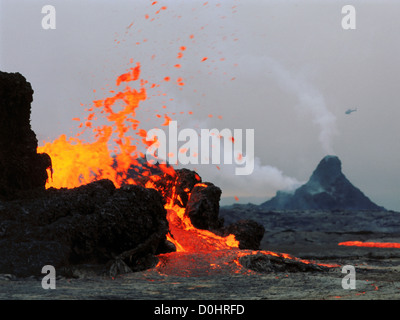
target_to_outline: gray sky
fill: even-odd
[[[258,163],[252,176],[234,176],[232,166],[222,166],[220,171],[213,165],[195,166],[203,178],[223,188],[223,197],[237,196],[244,202],[251,198],[258,203],[273,196],[278,189],[294,187],[295,183],[307,180],[318,163],[327,154],[337,154],[342,161],[343,171],[350,181],[378,204],[400,212],[400,132],[399,125],[400,41],[398,36],[400,3],[396,1],[351,1],[356,9],[356,30],[343,30],[341,9],[348,1],[299,1],[225,0],[217,1],[159,0],[154,6],[150,0],[112,1],[91,0],[73,1],[0,0],[0,70],[22,73],[32,85],[35,92],[32,107],[32,126],[40,142],[53,140],[63,133],[68,135],[78,132],[72,118],[85,116],[84,109],[94,100],[104,98],[114,86],[116,77],[131,67],[130,60],[141,63],[141,79],[162,84],[160,88],[148,90],[149,99],[142,104],[137,116],[149,129],[157,125],[154,114],[160,112],[162,105],[167,105],[167,112],[185,111],[184,115],[174,117],[182,128],[251,128],[255,130],[255,154]],[[53,5],[56,9],[56,30],[44,30],[41,26],[43,5]],[[185,86],[161,82],[165,76],[185,78]],[[176,59],[181,45],[187,48],[182,59]],[[356,107],[358,111],[346,116],[345,110]],[[163,5],[168,8],[156,14]],[[178,63],[183,66],[178,69],[173,66]],[[186,111],[193,111],[189,117]]]

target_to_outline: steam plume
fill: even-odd
[[[269,66],[280,86],[289,93],[296,95],[298,99],[299,103],[297,107],[301,110],[305,110],[311,114],[313,123],[319,127],[319,140],[324,151],[328,154],[334,154],[332,143],[333,136],[337,134],[336,122],[336,118],[328,109],[323,95],[303,77],[291,73],[279,63],[277,61],[270,58],[266,58]]]

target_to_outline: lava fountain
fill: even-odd
[[[133,88],[128,85],[122,90],[102,100],[93,101],[93,107],[87,110],[91,113],[80,123],[79,128],[92,129],[94,141],[88,142],[79,138],[80,134],[68,138],[64,134],[52,142],[48,142],[38,148],[38,152],[49,154],[52,160],[52,178],[47,181],[46,188],[74,188],[101,179],[109,179],[118,187],[124,184],[138,184],[135,180],[129,177],[128,170],[133,168],[140,173],[140,176],[151,177],[146,184],[146,188],[155,188],[162,193],[166,200],[165,208],[170,227],[170,232],[166,238],[176,246],[177,252],[210,252],[216,250],[225,250],[238,247],[239,243],[233,235],[221,237],[207,230],[196,229],[185,214],[185,208],[180,207],[176,201],[180,200],[175,192],[175,188],[172,184],[172,193],[168,198],[162,189],[156,187],[155,181],[161,179],[161,175],[152,175],[151,171],[152,165],[147,162],[145,167],[140,160],[145,156],[139,150],[138,145],[147,146],[151,143],[146,140],[147,131],[140,127],[140,121],[136,119],[136,111],[141,101],[146,100],[145,80],[139,80],[140,74],[140,63],[117,78],[115,85],[119,86],[123,83],[139,83],[140,89]],[[171,166],[160,164],[156,168],[163,171],[165,175],[173,178],[177,175]],[[99,113],[106,118],[107,124],[95,127],[93,123],[98,117]],[[110,150],[113,143],[117,146],[114,150]],[[166,114],[164,118],[169,118]]]

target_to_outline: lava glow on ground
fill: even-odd
[[[357,247],[382,248],[400,248],[400,243],[386,242],[371,242],[353,241],[349,241],[345,242],[342,242],[337,245],[344,246],[353,246]]]

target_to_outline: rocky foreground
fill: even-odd
[[[154,269],[119,276],[114,279],[107,277],[99,277],[87,269],[75,272],[80,273],[80,279],[67,279],[60,276],[57,280],[55,290],[46,290],[41,287],[41,278],[31,278],[16,280],[8,275],[0,275],[0,299],[70,299],[74,300],[91,299],[113,299],[122,300],[126,299],[167,300],[187,299],[206,300],[222,300],[299,299],[315,300],[328,299],[338,300],[343,299],[389,299],[398,300],[400,296],[400,258],[383,259],[363,257],[336,261],[356,266],[356,290],[344,290],[341,285],[344,275],[338,267],[326,273],[316,272],[284,272],[206,275],[194,277],[187,277],[161,274]]]
[[[254,271],[244,267],[237,269],[216,269],[210,266],[203,266],[200,262],[204,257],[193,254],[171,256],[162,267],[117,276],[113,278],[92,265],[77,265],[72,271],[73,277],[68,278],[58,275],[55,290],[44,290],[41,285],[42,276],[19,278],[5,274],[0,275],[0,299],[140,299],[153,300],[200,299],[213,300],[308,299],[306,300],[336,299],[391,299],[396,300],[400,298],[400,249],[390,248],[370,248],[337,246],[339,242],[352,240],[386,242],[400,242],[398,231],[400,214],[395,212],[276,212],[264,213],[248,210],[247,214],[236,206],[236,212],[230,208],[221,208],[221,216],[227,219],[228,211],[231,219],[225,223],[233,223],[237,219],[247,217],[257,218],[267,228],[260,249],[289,253],[299,258],[313,260],[318,263],[339,265],[323,271],[317,270],[302,270],[280,269]],[[356,272],[356,289],[342,289],[342,280],[347,275],[341,272],[344,265],[354,265]],[[230,254],[222,252],[220,256],[226,257]]]

